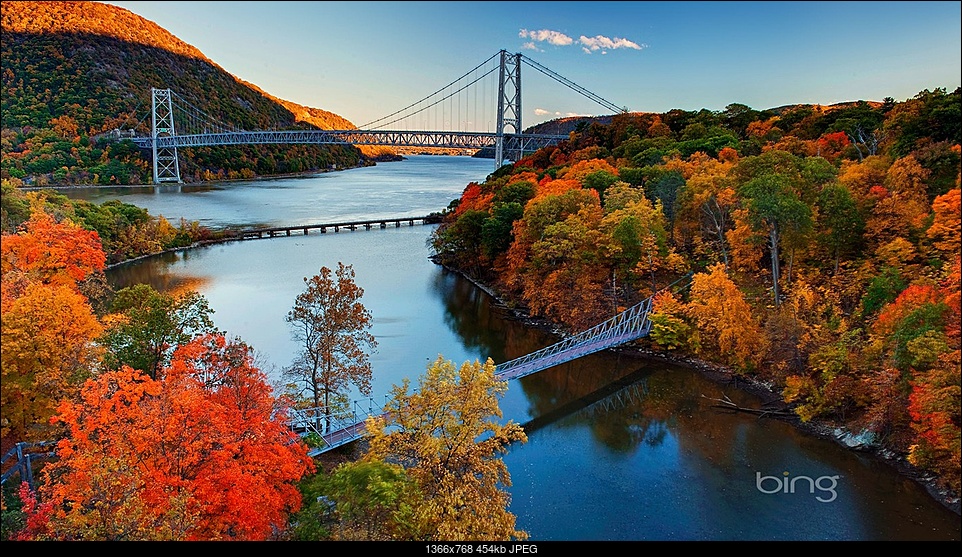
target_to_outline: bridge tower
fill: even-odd
[[[498,169],[504,164],[505,156],[504,133],[506,127],[512,127],[514,135],[522,133],[521,120],[521,53],[511,55],[502,49],[500,53],[498,108],[495,150],[495,164]],[[519,143],[517,157],[522,158],[521,147]]]
[[[153,181],[155,185],[164,182],[182,182],[180,174],[176,146],[164,147],[158,147],[158,138],[163,137],[171,137],[175,136],[173,107],[170,89],[162,89],[152,88],[152,128],[151,132],[153,164]]]

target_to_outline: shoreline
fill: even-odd
[[[370,164],[364,164],[336,169],[320,169],[301,172],[272,175],[261,175],[250,178],[238,178],[207,181],[153,184],[87,184],[65,185],[30,186],[23,185],[16,188],[20,191],[28,191],[89,189],[106,188],[125,188],[130,189],[168,187],[197,187],[240,182],[247,182],[266,181],[276,179],[307,178],[319,174],[342,171],[372,166],[379,162],[394,162],[394,160],[372,160]]]
[[[950,511],[962,517],[962,500],[960,496],[939,487],[934,474],[917,468],[908,462],[905,457],[878,445],[862,443],[856,433],[826,422],[804,422],[796,416],[789,418],[773,415],[767,417],[788,423],[803,433],[821,439],[831,441],[848,450],[869,454],[879,461],[893,468],[896,472],[919,485],[936,501]],[[630,357],[673,365],[693,370],[718,384],[727,384],[756,396],[766,404],[778,404],[778,410],[791,411],[791,406],[783,402],[781,396],[765,383],[749,378],[739,377],[725,366],[689,355],[658,351],[640,346],[628,345],[606,349]],[[503,308],[515,319],[529,326],[563,337],[564,333],[555,325],[543,319],[533,317],[522,310],[511,306],[490,286],[463,272],[442,263],[435,257],[431,257],[432,262],[447,270],[464,278],[491,297],[497,307]]]

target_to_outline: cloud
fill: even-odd
[[[591,37],[581,35],[577,41],[562,32],[547,29],[535,30],[520,29],[519,38],[530,40],[522,45],[522,49],[540,51],[536,43],[544,42],[556,46],[569,46],[577,43],[585,54],[591,54],[599,51],[603,54],[607,54],[609,50],[624,49],[630,49],[641,50],[648,47],[644,44],[639,44],[625,38],[610,38],[603,35],[598,35]]]
[[[560,32],[546,29],[534,31],[529,31],[525,29],[521,29],[518,37],[530,39],[533,41],[544,42],[557,46],[567,46],[574,43],[574,39]]]
[[[584,116],[578,113],[570,112],[563,113],[559,111],[552,111],[540,108],[536,108],[533,113],[537,116],[571,117]]]
[[[581,35],[578,42],[583,45],[582,50],[587,53],[601,50],[604,55],[608,50],[612,50],[622,48],[628,48],[637,50],[641,50],[648,45],[640,45],[627,39],[615,37],[614,39],[599,35],[592,37],[588,37]]]

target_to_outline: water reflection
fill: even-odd
[[[542,383],[542,373],[522,380],[528,393],[539,391],[545,401],[554,397],[553,409],[525,423],[529,443],[514,447],[506,459],[512,474],[512,509],[535,538],[567,540],[959,540],[959,517],[935,505],[919,486],[903,479],[877,461],[842,449],[833,443],[802,435],[789,424],[716,409],[710,399],[726,394],[742,406],[761,403],[745,393],[712,382],[688,370],[657,364],[623,366],[635,370],[607,387],[573,398],[586,389],[584,373],[555,371],[555,377]],[[832,501],[827,491],[764,494],[756,487],[757,474],[782,478],[785,471],[793,476],[836,477],[838,484]],[[561,528],[555,523],[563,517],[578,517]]]
[[[152,258],[150,263],[130,264],[121,265],[110,270],[107,277],[111,287],[118,290],[126,286],[136,284],[147,284],[159,292],[164,292],[177,296],[189,291],[202,292],[209,286],[212,280],[211,276],[160,273],[156,272],[157,267],[168,267],[176,263],[189,260],[192,254],[190,250],[183,252],[174,252],[158,255]]]

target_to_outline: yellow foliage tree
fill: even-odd
[[[932,204],[934,219],[932,224],[927,231],[927,235],[932,241],[935,248],[947,255],[958,254],[962,245],[960,239],[962,228],[962,189],[955,188],[944,194],[935,198]]]
[[[0,400],[2,404],[2,435],[24,440],[37,440],[45,438],[49,429],[45,424],[53,414],[60,399],[75,396],[98,358],[93,341],[102,330],[86,298],[67,285],[48,285],[31,282],[22,295],[8,305],[2,315],[2,344]]]
[[[494,375],[495,366],[489,358],[485,364],[465,362],[460,368],[439,356],[420,379],[418,391],[410,392],[408,379],[394,388],[392,398],[386,406],[386,417],[371,417],[366,425],[370,447],[362,459],[366,461],[381,461],[402,465],[421,491],[414,518],[422,539],[453,541],[475,540],[494,541],[527,538],[527,533],[515,529],[515,516],[507,511],[511,496],[501,488],[511,485],[509,472],[500,457],[514,441],[526,442],[527,438],[521,426],[515,423],[500,424],[501,412],[497,402],[508,386]]]
[[[757,367],[766,353],[769,342],[739,288],[728,276],[721,263],[711,266],[707,273],[698,273],[693,276],[688,312],[698,328],[702,342],[699,349],[700,354],[719,356],[727,363],[735,366],[738,372],[749,371]]]

